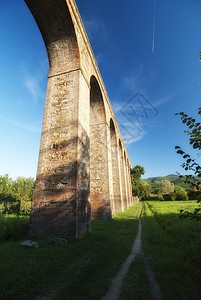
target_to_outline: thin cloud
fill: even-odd
[[[40,83],[39,78],[27,75],[24,79],[24,84],[27,90],[29,91],[33,98],[36,103],[38,99],[38,98],[42,96],[44,94],[41,89],[40,87]]]
[[[124,141],[126,145],[130,145],[139,141],[144,138],[147,133],[141,128],[141,130],[138,129],[134,124],[132,125],[123,123],[119,123],[120,130]]]
[[[24,124],[16,120],[11,119],[1,116],[0,115],[0,120],[10,124],[14,126],[30,132],[38,132],[42,131],[36,126],[27,124]]]
[[[95,55],[96,61],[98,65],[99,65],[104,62],[105,56],[100,53],[99,53]]]
[[[142,65],[140,65],[140,67],[139,65],[137,69],[136,67],[136,70],[132,75],[124,77],[123,79],[123,83],[124,87],[130,90],[134,90],[138,89],[138,87],[141,83],[142,80],[143,70],[144,69]]]
[[[173,93],[171,93],[171,94],[160,97],[154,104],[156,107],[160,106],[164,104],[174,98],[177,94],[177,92]]]
[[[145,70],[145,68],[141,65],[133,72],[135,73],[126,76],[122,79],[123,87],[128,90],[134,92],[138,90],[143,91],[145,91],[150,83],[153,82],[156,77],[156,75],[154,72]]]
[[[37,103],[39,99],[43,98],[44,100],[45,96],[45,93],[42,87],[42,85],[44,78],[45,71],[47,66],[47,61],[45,60],[46,61],[42,62],[35,72],[30,72],[29,69],[28,65],[24,62],[19,65],[19,70],[20,68],[21,73],[23,73],[23,84],[27,90],[31,95],[34,102],[35,103]]]
[[[100,20],[96,19],[84,19],[84,23],[86,28],[87,33],[90,39],[94,39],[92,38],[99,36],[100,38],[99,33],[106,30],[104,23]]]
[[[98,17],[95,19],[83,19],[86,30],[88,36],[92,46],[93,50],[95,50],[95,55],[98,63],[102,62],[103,60],[102,51],[103,45],[107,44],[110,40],[110,32],[109,28],[107,28],[102,20]]]

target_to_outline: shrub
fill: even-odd
[[[146,200],[151,201],[164,201],[164,197],[161,195],[152,195],[148,197],[147,196]]]
[[[176,200],[179,201],[179,200],[184,201],[188,201],[189,200],[188,193],[185,191],[180,191],[182,192],[177,192],[176,195]]]
[[[201,200],[201,191],[189,191],[188,194],[190,200]]]
[[[175,201],[177,196],[177,193],[171,192],[173,193],[163,195],[165,201]]]
[[[0,231],[0,241],[12,239],[22,239],[26,237],[28,233],[29,221],[29,216],[21,216],[18,218],[14,215],[9,214],[5,214],[0,217],[0,224],[1,222]]]

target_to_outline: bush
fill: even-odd
[[[188,193],[185,191],[180,191],[182,192],[177,192],[176,195],[176,200],[178,201],[182,200],[180,201],[188,201],[189,200]]]
[[[1,215],[0,220],[1,225],[0,228],[0,241],[2,241],[12,239],[21,239],[26,238],[27,234],[28,234],[29,220],[29,216],[20,216],[18,219],[15,215],[7,214],[3,214],[5,215]]]
[[[163,195],[164,201],[187,201],[189,200],[188,193],[185,191],[180,191],[176,193],[175,192],[173,193]]]
[[[201,191],[189,191],[188,194],[190,200],[201,200]]]
[[[177,193],[171,192],[173,193],[163,195],[164,199],[164,201],[175,201],[177,196]]]
[[[19,177],[14,181],[7,175],[2,176],[1,174],[0,177],[0,213],[6,213],[19,215],[20,214],[26,214],[30,213],[31,208],[31,204],[33,196],[33,192],[35,184],[35,180],[32,178]]]
[[[164,197],[161,195],[150,195],[150,196],[146,198],[146,200],[151,201],[164,201]]]

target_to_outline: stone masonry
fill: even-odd
[[[65,237],[69,240],[73,240],[86,234],[90,229],[91,218],[100,218],[109,219],[113,217],[116,212],[121,212],[135,203],[132,197],[130,171],[131,163],[109,100],[95,59],[78,10],[74,0],[25,0],[37,23],[45,43],[49,60],[49,73],[39,158],[36,184],[30,222],[30,235],[38,237],[45,236],[56,236]]]

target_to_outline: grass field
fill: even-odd
[[[67,246],[56,246],[50,245],[48,239],[35,240],[40,244],[40,249],[24,249],[19,246],[20,242],[24,240],[25,237],[22,229],[23,235],[23,240],[17,238],[4,241],[0,245],[0,299],[34,299],[36,295],[46,294],[50,292],[55,293],[55,299],[98,299],[106,293],[111,283],[111,280],[118,270],[121,264],[129,254],[138,229],[138,219],[141,209],[141,203],[121,214],[117,214],[113,220],[98,220],[92,222],[92,231],[86,237],[75,242],[67,244]],[[7,228],[13,224],[10,217],[6,222],[5,217],[3,222],[7,224]],[[5,227],[1,226],[0,231],[4,231]],[[21,220],[23,224],[25,220]]]
[[[196,201],[180,202],[148,201],[150,202],[141,202],[123,213],[119,214],[112,220],[97,220],[92,222],[92,231],[84,238],[63,246],[54,246],[49,243],[49,239],[39,239],[40,249],[24,249],[19,246],[21,241],[27,238],[27,233],[29,217],[24,216],[18,220],[12,216],[5,216],[1,218],[0,229],[0,283],[1,299],[33,299],[38,295],[45,295],[51,292],[54,299],[100,299],[107,291],[114,276],[118,271],[120,266],[129,254],[138,229],[138,217],[143,206],[142,223],[143,229],[142,236],[143,248],[161,288],[164,299],[178,300],[201,299],[201,222],[188,219],[179,219],[179,213],[180,209],[193,211],[197,205]],[[143,259],[140,253],[131,266],[125,280],[119,300],[145,300],[152,299]]]
[[[0,241],[10,240],[11,239],[15,240],[25,238],[27,235],[29,223],[29,216],[27,215],[20,215],[18,219],[16,215],[10,215],[12,214],[6,215],[8,214],[2,214],[0,217]]]
[[[151,201],[144,203],[144,211],[142,219],[143,229],[143,246],[145,253],[149,259],[162,290],[165,299],[201,299],[201,222],[189,219],[179,219],[179,213],[180,209],[189,210],[193,211],[198,205],[196,201],[182,202],[169,202]]]

